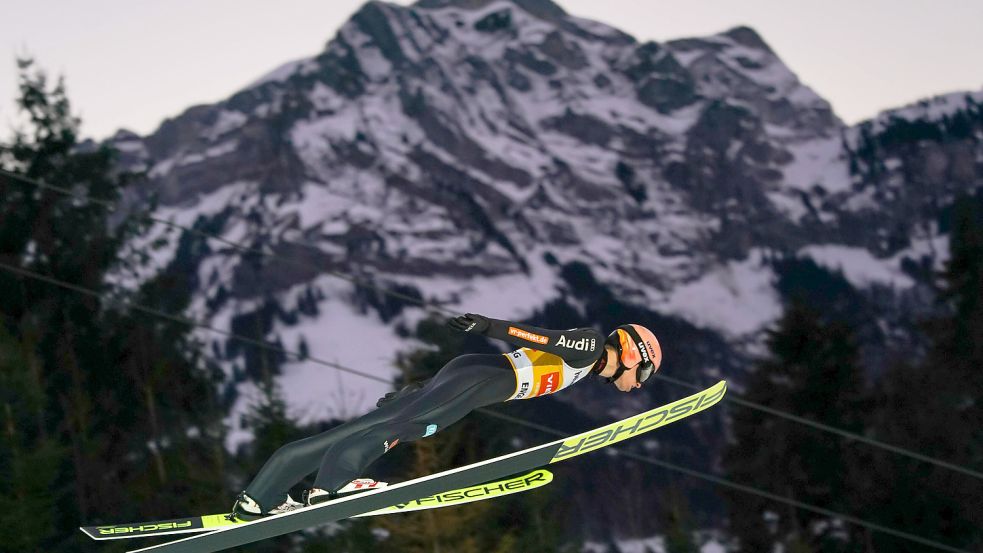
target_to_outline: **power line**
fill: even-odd
[[[684,467],[614,447],[619,454],[633,459],[712,482],[719,485],[812,512],[839,519],[880,532],[953,553],[971,553],[915,534],[898,530],[842,513],[774,494],[756,487],[742,484],[704,472]],[[188,318],[173,315],[124,299],[127,306],[144,313],[163,318],[169,321],[214,332],[258,347],[382,382],[389,382],[387,379],[315,357],[307,356],[265,342],[215,328]],[[105,297],[97,291],[73,284],[23,268],[13,266],[0,261],[0,269],[28,278],[34,279],[84,295],[106,301]],[[484,414],[544,432],[560,436],[570,436],[567,432],[484,408],[475,410]]]
[[[741,398],[735,394],[735,398],[729,395],[724,398],[728,401],[797,423],[806,425],[818,430],[832,433],[847,439],[865,444],[982,480],[983,472],[918,453],[914,451],[796,415]],[[242,252],[254,254],[292,263],[299,267],[316,270],[392,297],[397,298],[441,314],[452,315],[457,314],[446,308],[385,288],[380,287],[370,282],[340,272],[313,266],[309,263],[289,257],[280,256],[226,239],[222,237],[156,217],[145,215],[145,219],[192,233],[203,238],[216,240]],[[0,169],[0,174],[19,181],[66,195],[79,200],[90,201],[102,206],[111,211],[116,211],[116,206],[111,202],[77,193],[69,189],[49,184]],[[669,377],[661,373],[656,373],[655,377],[674,384],[694,389],[702,389],[697,385]],[[315,248],[311,245],[283,240],[284,244]],[[217,329],[208,329],[221,333],[225,332]]]
[[[739,483],[701,471],[699,471],[615,447],[618,454],[635,460],[681,473],[739,491],[833,518],[839,519],[880,532],[954,553],[968,553],[968,552],[924,537],[895,529],[849,515],[827,509],[769,492],[760,488]],[[515,417],[489,410],[485,414],[559,436],[569,436],[569,434],[541,424],[531,423]]]
[[[743,399],[738,396],[732,398],[728,395],[723,399],[742,406],[811,427],[815,429],[835,434],[849,440],[860,442],[920,461],[936,465],[969,476],[983,480],[983,473],[973,469],[923,455],[913,451],[886,443],[835,427]],[[696,390],[704,389],[698,386],[657,372],[654,376],[662,380],[684,387]]]
[[[189,318],[173,315],[157,309],[139,304],[125,299],[122,303],[135,310],[173,322],[191,327],[204,329],[257,347],[296,358],[300,360],[311,360],[338,370],[362,376],[383,382],[390,383],[388,379],[372,375],[325,360],[318,360],[263,341],[216,328]],[[77,293],[105,301],[105,297],[97,291],[73,284],[26,269],[10,265],[0,261],[0,269],[70,290]]]
[[[291,263],[299,267],[307,269],[313,269],[371,290],[418,305],[426,309],[443,314],[457,314],[448,309],[422,301],[418,298],[389,289],[380,287],[370,281],[324,267],[316,267],[309,263],[289,257],[279,256],[271,252],[256,248],[229,240],[223,237],[150,215],[141,215],[143,219],[188,232],[196,236],[217,241],[244,253],[271,258]],[[117,212],[117,206],[113,202],[78,193],[70,189],[42,182],[37,180],[24,177],[15,173],[0,169],[0,175],[80,200],[90,202],[100,206],[112,213]],[[308,248],[317,249],[310,245],[294,242],[283,241],[284,244],[302,246]]]

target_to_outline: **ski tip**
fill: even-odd
[[[80,531],[90,538],[94,540],[103,540],[107,538],[93,533],[89,528],[85,527],[79,527]]]

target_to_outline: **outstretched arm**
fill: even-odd
[[[604,344],[604,337],[594,329],[586,328],[563,330],[549,330],[525,324],[488,318],[477,314],[468,313],[450,320],[448,324],[457,330],[479,334],[511,343],[520,347],[526,347],[558,355],[572,367],[583,367],[593,363],[600,357]]]

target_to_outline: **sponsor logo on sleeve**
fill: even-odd
[[[510,326],[508,329],[508,334],[515,337],[532,342],[545,345],[550,341],[548,337],[529,332],[522,329]]]
[[[423,433],[423,437],[427,437],[435,434],[437,430],[438,426],[435,424],[429,424],[426,428],[426,430],[424,434]]]
[[[557,390],[557,387],[559,379],[559,372],[551,372],[541,376],[539,383],[539,390],[536,396],[550,394]]]
[[[561,335],[555,346],[581,351],[594,351],[596,346],[596,339],[592,338],[582,338],[579,340],[569,340],[563,335]]]
[[[388,441],[388,440],[384,442],[384,452],[387,452],[394,447],[399,443],[399,439],[394,439],[392,442]]]

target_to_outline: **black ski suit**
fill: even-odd
[[[317,469],[314,487],[335,492],[354,479],[364,476],[363,470],[398,443],[414,441],[434,434],[462,418],[476,408],[513,399],[523,399],[552,393],[578,381],[585,376],[603,352],[604,338],[594,329],[550,330],[487,318],[490,324],[482,334],[525,347],[509,354],[466,354],[451,360],[421,388],[397,394],[373,411],[317,435],[286,444],[276,451],[244,491],[266,512],[282,503],[289,488]]]

